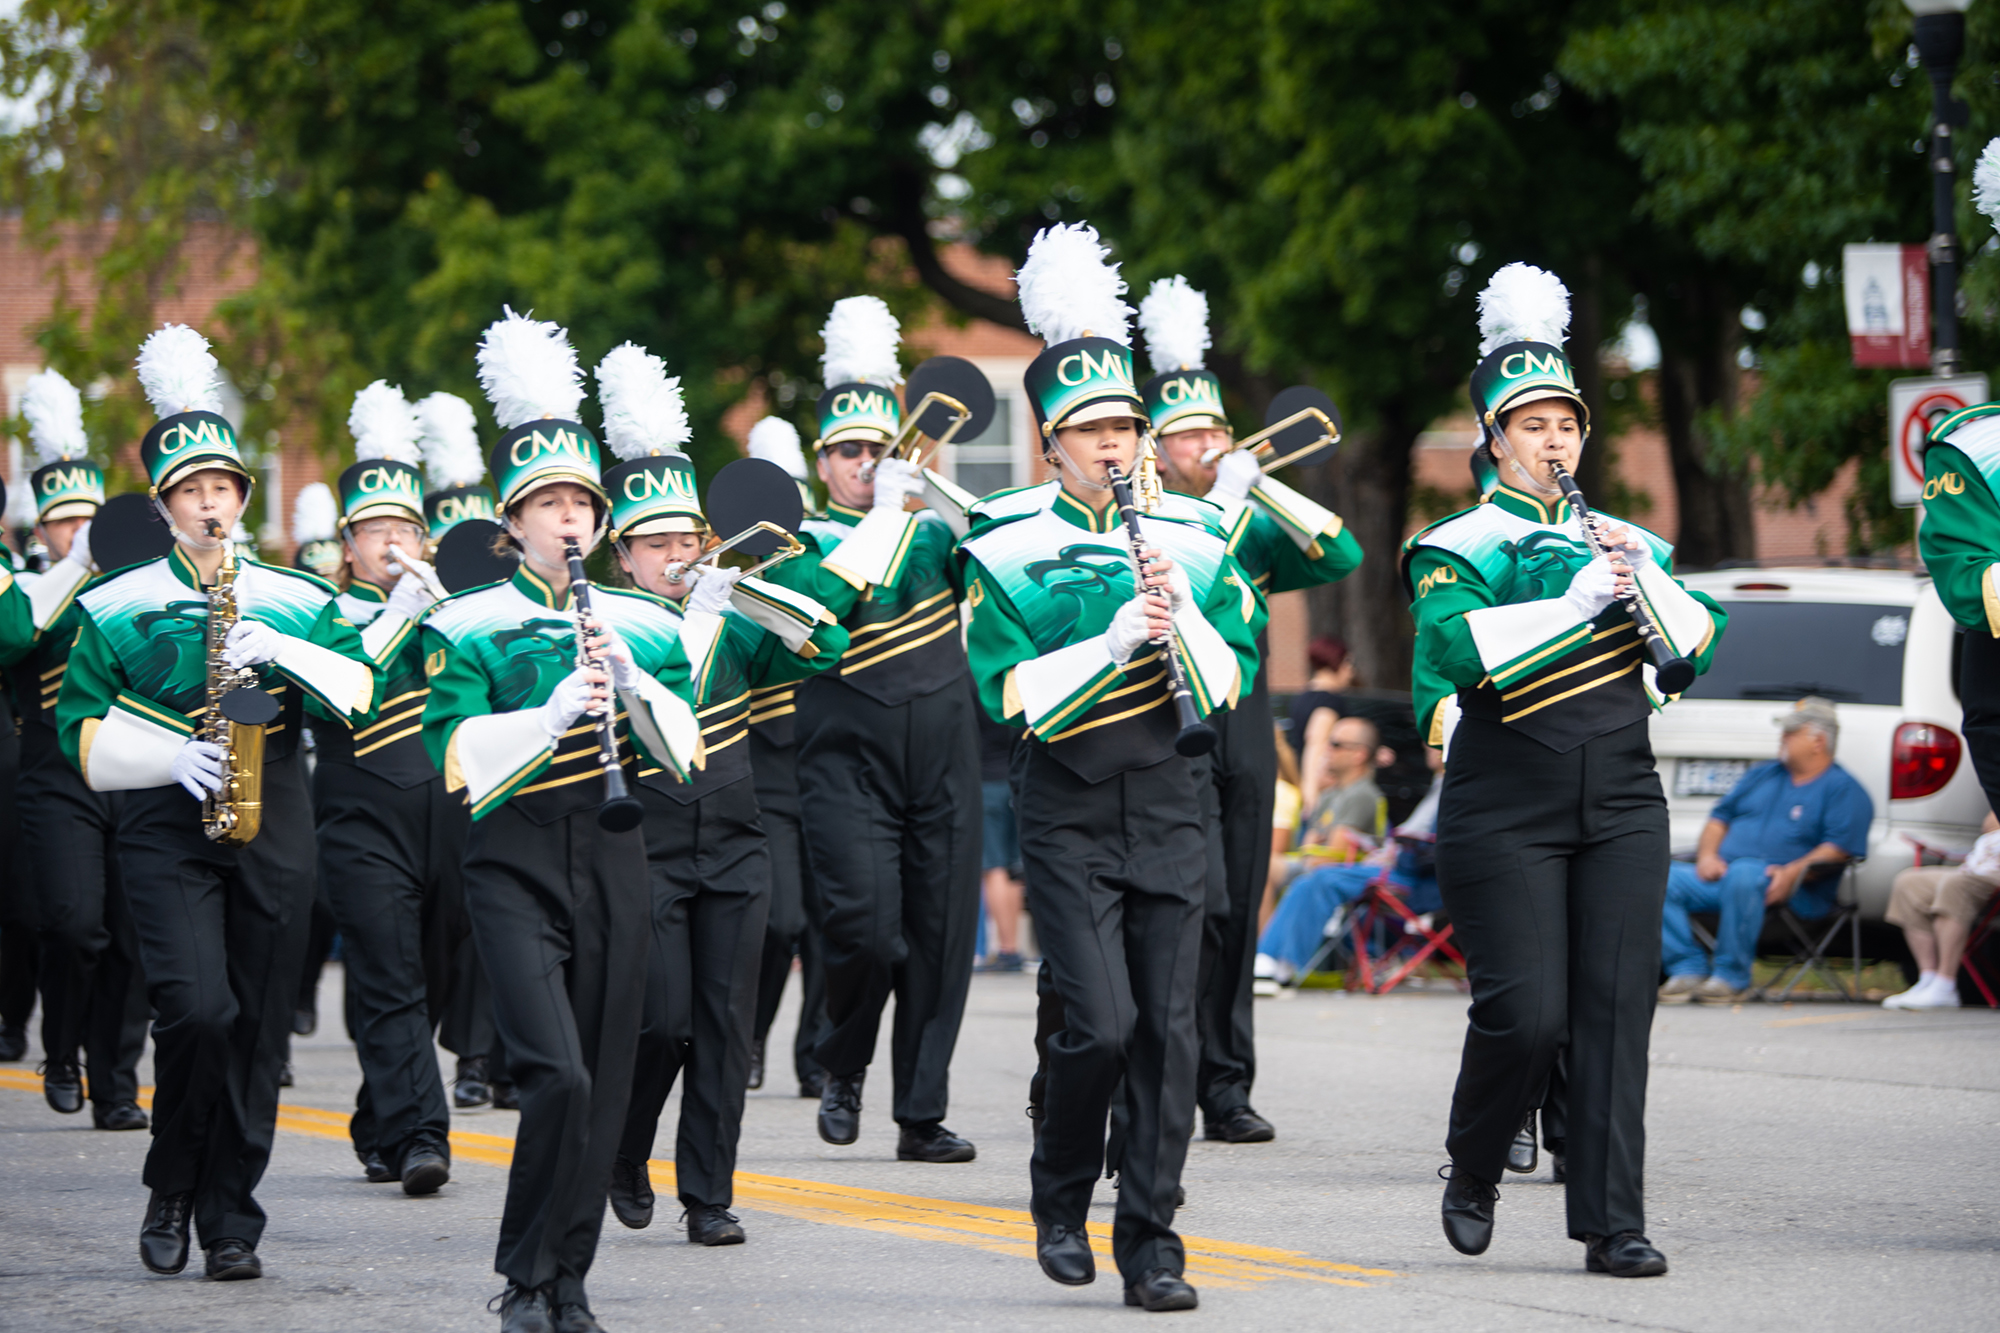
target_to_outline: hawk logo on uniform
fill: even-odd
[[[497,697],[494,702],[511,708],[525,705],[510,702],[543,697],[547,692],[541,687],[565,676],[573,665],[573,653],[566,641],[576,631],[571,619],[532,619],[517,627],[494,634],[490,643],[502,654],[503,662],[495,684]]]
[[[1033,562],[1024,571],[1037,585],[1066,602],[1067,619],[1059,626],[1064,641],[1082,615],[1087,598],[1095,596],[1123,597],[1119,579],[1130,572],[1129,560],[1120,553],[1092,545],[1079,543],[1063,547],[1056,559]],[[1097,563],[1085,557],[1098,557]]]
[[[180,680],[179,670],[189,657],[204,658],[208,602],[203,600],[169,602],[164,608],[139,615],[133,623],[145,646],[136,665],[135,675],[145,675],[154,680],[171,682]],[[205,676],[205,660],[201,665]]]
[[[1588,548],[1570,539],[1548,531],[1536,531],[1519,542],[1502,542],[1498,550],[1513,561],[1517,578],[1525,581],[1527,587],[1511,590],[1506,600],[1538,600],[1556,595],[1566,589],[1575,571],[1589,560]]]

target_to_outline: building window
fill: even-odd
[[[1014,400],[1010,394],[997,395],[995,414],[986,431],[973,440],[956,442],[949,448],[952,479],[961,487],[981,497],[1022,484],[1016,477],[1016,448],[1013,429]]]

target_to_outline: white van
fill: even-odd
[[[1804,694],[1833,699],[1841,723],[1837,760],[1863,785],[1875,804],[1868,859],[1859,871],[1858,894],[1864,920],[1883,919],[1894,874],[1915,862],[1904,833],[1959,851],[1971,846],[1987,808],[1964,746],[1957,692],[1958,642],[1953,625],[1926,575],[1917,572],[1834,568],[1727,569],[1685,576],[1685,584],[1721,602],[1731,618],[1710,670],[1683,697],[1652,719],[1651,736],[1669,806],[1674,852],[1692,853],[1712,806],[1752,764],[1776,757],[1779,733],[1774,720]]]

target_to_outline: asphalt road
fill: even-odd
[[[1313,992],[1259,1003],[1262,1068],[1255,1102],[1280,1131],[1271,1145],[1193,1145],[1180,1221],[1203,1306],[1175,1326],[1494,1330],[1606,1327],[1687,1330],[1992,1328],[2000,1298],[2000,1013],[1900,1014],[1847,1005],[1669,1009],[1656,1021],[1650,1108],[1649,1232],[1674,1265],[1666,1278],[1628,1282],[1586,1274],[1547,1171],[1503,1185],[1494,1247],[1477,1260],[1450,1251],[1437,1223],[1441,1142],[1465,1006],[1458,995],[1408,994],[1378,1000]],[[786,1067],[749,1100],[737,1200],[750,1243],[716,1251],[687,1245],[666,1190],[653,1228],[632,1233],[608,1217],[590,1291],[608,1330],[1075,1328],[1136,1326],[1107,1260],[1094,1287],[1051,1285],[1034,1266],[1026,1210],[1032,980],[977,977],[954,1068],[954,1128],[978,1142],[978,1162],[944,1167],[896,1163],[886,1087],[871,1090],[861,1141],[845,1149],[821,1144]],[[256,1283],[218,1284],[147,1274],[136,1260],[144,1134],[103,1134],[43,1106],[30,1057],[0,1075],[0,1329],[259,1330],[494,1329],[483,1303],[502,1288],[490,1266],[515,1115],[487,1110],[458,1117],[454,1181],[423,1200],[362,1181],[338,1115],[356,1086],[352,1048],[338,1028],[338,967],[328,969],[322,1032],[297,1044],[298,1075],[260,1197],[271,1218],[261,1249],[268,1277]],[[657,1151],[671,1155],[673,1103]],[[1103,1189],[1095,1214],[1109,1226],[1109,1191]]]

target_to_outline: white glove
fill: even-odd
[[[278,656],[284,636],[269,626],[252,620],[239,620],[226,637],[224,647],[224,660],[230,668],[237,669],[269,663]]]
[[[1616,576],[1611,569],[1609,556],[1598,556],[1580,568],[1574,576],[1562,599],[1567,609],[1580,620],[1586,622],[1594,621],[1615,599]]]
[[[1206,498],[1213,502],[1227,506],[1243,502],[1251,491],[1262,482],[1264,476],[1256,454],[1249,450],[1233,450],[1221,456],[1217,463],[1216,479]]]
[[[437,600],[415,572],[407,572],[397,581],[386,602],[385,613],[397,614],[408,620],[415,621]],[[426,573],[431,572],[427,564],[424,568]],[[410,564],[422,564],[413,560]]]
[[[223,749],[215,743],[192,739],[185,742],[170,763],[171,778],[199,801],[222,789]]]
[[[66,562],[74,564],[88,572],[94,565],[89,543],[91,522],[87,521],[75,531],[70,548],[65,557]]]
[[[698,567],[698,576],[685,604],[688,613],[704,612],[719,615],[729,606],[731,596],[742,571],[734,569],[722,569],[711,564]]]
[[[632,690],[637,688],[641,672],[636,666],[629,648],[612,626],[601,621],[592,621],[596,626],[595,642],[605,669],[615,689]]]
[[[544,727],[551,740],[557,742],[590,709],[593,684],[584,678],[579,668],[558,681],[549,698],[539,709]]]
[[[1624,561],[1630,568],[1635,576],[1644,567],[1653,563],[1654,558],[1652,548],[1643,537],[1633,532],[1628,527],[1626,544],[1615,549],[1624,557]]]
[[[1168,600],[1170,613],[1178,614],[1192,601],[1192,588],[1186,571],[1175,561],[1167,572],[1167,582],[1165,587],[1153,589]]]
[[[903,459],[884,458],[877,465],[873,479],[874,489],[873,508],[901,511],[907,498],[920,494],[925,484],[921,471],[915,464]]]
[[[1121,667],[1127,664],[1135,652],[1148,641],[1150,632],[1144,597],[1135,597],[1122,605],[1114,614],[1105,632],[1107,647],[1112,660]]]

